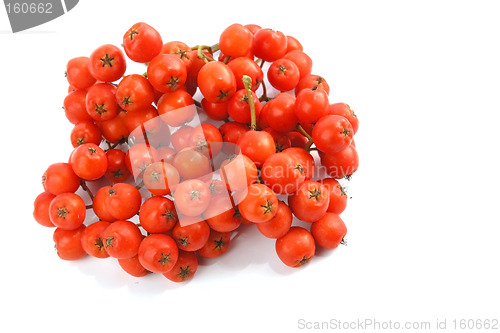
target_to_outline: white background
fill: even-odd
[[[27,332],[34,324],[39,331],[62,332],[113,332],[138,330],[156,332],[296,332],[299,320],[316,321],[370,319],[395,322],[447,320],[449,332],[454,319],[491,319],[500,317],[499,257],[500,249],[499,187],[500,35],[499,5],[497,1],[243,1],[81,1],[71,12],[51,22],[22,33],[11,34],[4,8],[0,8],[1,174],[2,180],[0,256],[2,261],[0,332]],[[331,88],[331,102],[348,102],[357,113],[361,123],[356,139],[361,165],[350,184],[348,208],[342,215],[348,227],[348,245],[330,253],[321,253],[303,269],[285,268],[274,253],[274,242],[247,228],[224,257],[201,266],[191,282],[179,286],[158,275],[137,279],[122,272],[115,261],[89,258],[76,262],[60,261],[53,248],[52,230],[38,225],[32,218],[32,201],[42,189],[40,177],[49,164],[66,160],[72,148],[68,138],[71,128],[61,108],[67,87],[63,73],[68,59],[89,53],[103,43],[120,44],[124,32],[135,22],[146,21],[161,33],[164,41],[181,40],[190,45],[216,43],[221,30],[233,22],[252,23],[277,29],[298,38],[315,63],[312,71],[327,78]]]

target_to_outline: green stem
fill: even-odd
[[[251,88],[252,86],[252,81],[251,77],[247,75],[243,75],[242,79],[246,92],[250,109],[251,117],[251,124],[250,129],[252,130],[256,130],[257,126],[257,122],[255,108],[255,103],[253,97]]]
[[[206,56],[202,51],[202,45],[201,45],[199,46],[198,47],[197,54],[199,59],[201,59],[206,63],[210,62],[209,61]]]
[[[207,63],[211,61],[215,61],[215,59],[210,56],[205,54],[200,46],[198,49],[198,57],[206,63]]]
[[[311,149],[312,144],[314,143],[312,138],[310,139],[309,140],[304,147],[304,148],[306,151],[310,151]]]
[[[218,44],[214,44],[213,46],[203,45],[199,45],[194,46],[196,47],[192,47],[192,50],[197,50],[197,54],[198,58],[203,60],[206,64],[207,63],[211,61],[215,61],[213,58],[203,53],[203,50],[207,50],[212,54],[220,49]]]
[[[210,50],[212,54],[220,50],[219,43],[217,43],[213,45],[210,48]]]
[[[199,44],[193,47],[190,48],[193,50],[197,50],[201,48],[202,49],[210,49],[210,46],[202,44]]]
[[[310,136],[300,124],[299,122],[297,125],[297,128],[301,134],[303,134],[308,140],[312,140],[311,134]]]
[[[213,54],[219,50],[219,44],[217,43],[211,46],[202,44],[197,45],[193,47],[190,48],[193,50],[197,50],[201,49],[204,50],[208,50],[208,51]]]
[[[299,122],[297,125],[297,128],[301,134],[303,134],[308,140],[308,141],[304,147],[304,148],[306,151],[310,151],[311,149],[311,147],[314,142],[312,136],[308,133],[305,130],[300,124]]]

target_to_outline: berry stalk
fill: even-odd
[[[243,82],[246,92],[250,109],[251,117],[251,124],[250,129],[252,130],[256,130],[257,126],[257,122],[255,108],[255,102],[254,102],[251,88],[252,86],[252,81],[251,77],[247,75],[243,75],[243,79],[242,77]]]

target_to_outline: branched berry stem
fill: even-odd
[[[251,124],[250,129],[252,130],[256,130],[257,126],[257,121],[256,117],[255,104],[252,93],[252,81],[251,77],[247,75],[243,75],[242,79],[246,92],[250,109],[251,117]]]

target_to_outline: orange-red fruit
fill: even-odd
[[[328,110],[329,102],[327,93],[323,90],[303,89],[297,95],[294,108],[296,116],[301,124],[315,123],[324,116],[328,115]]]
[[[99,189],[94,195],[94,200],[92,206],[92,208],[97,217],[101,220],[104,221],[112,222],[117,220],[108,210],[106,203],[106,198],[109,196],[108,191],[112,186],[104,186]]]
[[[84,222],[86,215],[85,203],[79,195],[72,193],[63,193],[56,196],[51,202],[49,208],[49,215],[51,221],[56,227],[67,230],[73,230],[79,228]]]
[[[283,57],[287,51],[287,39],[285,35],[281,32],[270,29],[260,29],[255,33],[253,41],[252,50],[255,56],[256,57],[271,62]]]
[[[176,168],[172,165],[165,162],[161,161],[159,162],[155,162],[147,167],[144,173],[143,178],[144,184],[146,187],[153,195],[162,196],[170,194],[171,192],[180,181],[180,177],[178,172]]]
[[[180,176],[184,179],[192,179],[201,177],[210,173],[210,161],[208,157],[200,152],[193,148],[185,148],[176,154],[173,161],[173,165],[177,170]]]
[[[157,105],[158,107],[158,113],[163,122],[172,127],[178,127],[184,123],[192,120],[196,113],[196,108],[194,104],[194,101],[190,94],[183,90],[177,90],[174,92],[163,94],[160,98]]]
[[[301,220],[310,223],[317,221],[326,213],[329,203],[329,193],[327,188],[323,185],[317,182],[310,180],[308,180],[303,182],[295,193],[291,194],[288,198],[288,203],[294,215]]]
[[[328,249],[333,249],[337,247],[343,240],[347,232],[347,229],[343,221],[337,214],[331,213],[326,213],[321,219],[313,223],[311,227],[311,232],[317,244],[322,247]]]
[[[276,239],[281,237],[285,235],[289,230],[292,224],[293,218],[292,212],[288,206],[283,201],[279,201],[276,215],[272,219],[267,222],[257,224],[259,231],[266,237]]]
[[[240,24],[236,23],[231,25],[224,30],[220,36],[219,43],[219,47],[222,53],[228,56],[236,58],[237,57],[244,56],[251,50],[252,46],[253,38],[253,34],[246,28]]]
[[[287,93],[279,93],[274,99],[265,104],[267,106],[266,111],[262,110],[261,113],[261,119],[269,125],[272,129],[278,132],[283,133],[287,133],[295,130],[298,122],[297,118],[294,111],[295,101],[295,97]],[[262,119],[265,117],[266,119]]]
[[[210,228],[217,231],[222,232],[229,232],[234,230],[238,228],[241,223],[241,216],[235,212],[230,197],[226,194],[220,194],[220,195],[213,197],[210,205],[204,213],[203,215]]]
[[[197,53],[193,53],[191,49],[188,45],[183,42],[179,41],[170,41],[165,43],[162,48],[160,53],[165,54],[173,54],[183,61],[186,66],[187,70],[189,71],[193,62],[193,57],[197,57]]]
[[[184,282],[189,280],[193,277],[197,270],[198,266],[198,261],[195,253],[191,252],[179,251],[177,262],[171,270],[163,274],[168,280],[175,282]]]
[[[147,167],[154,162],[159,160],[159,155],[155,148],[143,143],[132,145],[127,152],[125,161],[127,167],[132,174],[137,178],[141,176]]]
[[[349,176],[356,172],[359,166],[359,158],[355,148],[352,144],[340,152],[333,154],[327,154],[320,151],[321,164],[326,167],[327,174],[331,177],[336,179],[340,179],[344,177]]]
[[[124,120],[126,127],[130,130],[130,134],[128,141],[135,144],[140,143],[148,143],[150,146],[157,147],[163,144],[168,144],[170,139],[170,130],[163,124],[158,116],[158,110],[152,105],[148,106],[148,107],[137,112],[128,112]]]
[[[301,44],[295,37],[291,36],[286,36],[287,38],[287,53],[292,51],[294,50],[298,50],[302,51],[303,50],[303,46]]]
[[[268,79],[270,84],[277,89],[281,91],[289,91],[294,89],[298,83],[300,79],[300,74],[299,67],[291,59],[282,58],[273,62],[269,68],[267,74]]]
[[[105,258],[109,257],[109,255],[104,248],[104,238],[103,240],[104,231],[110,224],[110,222],[103,221],[99,221],[89,225],[84,231],[81,237],[82,246],[86,253],[94,257],[99,258]]]
[[[118,262],[122,269],[127,273],[135,277],[141,277],[145,276],[150,273],[149,271],[145,269],[139,261],[137,254],[136,256],[130,258],[122,259],[118,259]]]
[[[89,115],[86,108],[86,102],[87,90],[75,90],[67,95],[64,100],[63,105],[65,115],[69,122],[76,125],[77,124],[84,121],[92,121],[92,119]]]
[[[235,76],[238,90],[245,89],[242,79],[244,75],[249,76],[252,80],[252,91],[256,91],[259,87],[263,80],[264,75],[262,70],[258,64],[253,59],[246,57],[239,57],[234,59],[228,63],[229,68],[231,69]]]
[[[120,107],[128,112],[141,111],[151,105],[154,101],[154,90],[148,79],[141,75],[137,74],[131,74],[123,78],[120,82],[116,90],[116,100]]]
[[[78,177],[87,180],[96,180],[102,177],[106,173],[108,165],[108,159],[103,149],[93,143],[87,143],[81,145],[74,149],[71,158],[71,162],[73,170]]]
[[[33,217],[40,225],[48,227],[55,227],[55,225],[51,222],[49,214],[49,207],[52,200],[56,196],[48,192],[41,192],[37,197],[34,202],[34,206]]]
[[[225,183],[229,190],[234,191],[241,191],[246,189],[249,185],[254,184],[258,177],[258,172],[257,168],[255,164],[250,158],[245,155],[239,154],[241,155],[236,155],[233,159],[229,159],[222,162],[220,168],[221,179]]]
[[[139,261],[144,268],[152,272],[162,274],[167,272],[173,268],[178,258],[179,251],[175,242],[170,236],[163,234],[151,234],[144,238],[141,243],[138,250],[138,257]]]
[[[315,166],[314,158],[312,156],[309,152],[302,148],[296,147],[292,147],[284,150],[283,152],[292,155],[301,165],[304,170],[305,179],[308,180],[312,178],[314,174]]]
[[[343,188],[338,181],[332,178],[328,178],[321,180],[321,183],[326,186],[329,191],[329,205],[327,211],[333,213],[337,214],[341,214],[345,209],[347,205],[347,196]]]
[[[137,255],[139,247],[143,238],[143,236],[138,226],[136,226],[133,222],[122,220],[111,223],[103,232],[105,251],[112,257],[119,259],[124,259],[131,258]]]
[[[99,47],[92,52],[89,58],[89,71],[93,77],[99,81],[106,82],[112,82],[121,78],[124,74],[126,70],[126,61],[125,56],[121,50],[121,49],[114,45],[110,44],[106,44]]]
[[[142,228],[151,233],[164,233],[172,229],[178,221],[177,213],[173,201],[165,197],[159,196],[154,196],[147,199],[143,204],[139,213],[139,220]]]
[[[242,154],[250,158],[256,165],[258,167],[262,166],[265,161],[268,157],[276,152],[276,145],[273,137],[268,132],[260,131],[248,131],[241,136],[236,144],[240,147]]]
[[[315,255],[315,241],[310,232],[303,228],[294,226],[290,228],[290,230],[283,236],[276,240],[275,248],[279,258],[286,265],[292,267],[299,267],[307,263]]]
[[[130,133],[127,128],[124,122],[124,119],[126,115],[126,112],[122,111],[117,116],[110,120],[99,122],[97,124],[102,134],[103,138],[113,144],[121,141],[122,140],[126,140]]]
[[[55,243],[55,247],[58,255],[61,259],[66,260],[77,260],[86,256],[87,254],[84,250],[81,244],[81,237],[85,229],[85,225],[81,225],[79,228],[71,230],[66,230],[59,228],[55,229],[53,235],[53,239]]]
[[[202,108],[206,115],[210,118],[214,120],[218,120],[218,121],[227,119],[228,117],[228,112],[227,108],[228,102],[220,103],[214,103],[210,102],[205,98],[203,98],[201,102]]]
[[[147,24],[142,22],[138,22],[131,27],[123,36],[123,46],[128,57],[135,62],[145,63],[150,61],[161,52],[163,44],[161,37],[157,30]]]
[[[93,120],[98,121],[105,121],[110,120],[116,117],[120,111],[120,107],[116,102],[116,87],[109,83],[97,83],[88,89],[88,92],[86,96],[86,109],[89,115]]]
[[[88,67],[89,59],[88,57],[75,57],[77,58],[70,59],[67,64],[66,76],[68,83],[76,89],[85,89],[93,85],[97,80],[91,75]]]
[[[245,219],[255,223],[262,223],[271,220],[276,214],[278,206],[278,200],[276,195],[270,188],[263,184],[253,184],[248,187],[248,192],[242,201],[240,202],[238,207],[241,214]]]
[[[243,26],[248,29],[254,36],[255,34],[258,30],[262,29],[262,27],[258,25],[254,24],[248,24]]]
[[[329,154],[335,154],[347,148],[351,144],[353,137],[353,129],[349,121],[345,117],[336,115],[327,115],[318,120],[313,129],[312,136],[315,144],[318,149]]]
[[[187,79],[187,68],[183,61],[173,54],[159,54],[150,61],[148,65],[147,72],[148,79],[154,89],[164,93],[177,91],[178,89],[182,89]]]
[[[194,251],[198,250],[203,247],[206,243],[209,237],[210,232],[210,228],[208,224],[203,220],[198,222],[189,224],[185,224],[182,226],[178,223],[175,225],[172,231],[172,236],[175,240],[179,249],[186,251]],[[187,221],[183,221],[184,223]]]
[[[206,244],[202,248],[197,251],[197,254],[203,257],[208,258],[213,258],[218,257],[226,253],[229,247],[231,239],[229,232],[220,232],[213,230],[211,230],[209,238]]]
[[[71,132],[70,139],[72,144],[75,148],[83,144],[88,143],[92,143],[98,145],[102,142],[102,135],[98,127],[91,121],[85,121],[75,125]]]
[[[300,78],[304,78],[306,75],[310,75],[311,74],[312,66],[313,65],[312,60],[307,54],[300,50],[294,50],[289,52],[282,58],[290,60],[296,64],[300,73]]]
[[[141,195],[137,188],[129,184],[125,183],[116,183],[108,189],[107,193],[106,204],[109,211],[116,219],[123,220],[128,219],[132,217],[137,214],[141,205],[142,199]]]
[[[45,191],[52,193],[54,195],[56,195],[67,192],[71,192],[74,193],[80,186],[81,179],[74,173],[73,169],[69,163],[56,163],[49,166],[42,177],[42,181]]]
[[[210,203],[210,191],[207,185],[202,181],[198,179],[189,179],[183,181],[178,185],[174,194],[174,200],[180,213],[189,217],[196,217],[205,211]]]
[[[313,89],[324,90],[328,96],[330,90],[329,86],[326,80],[322,77],[318,75],[309,74],[302,78],[300,80],[295,89],[295,95],[297,96],[301,90],[306,89]]]
[[[271,155],[268,157],[262,167],[262,178],[265,184],[271,188],[276,194],[290,194],[296,191],[299,186],[305,179],[305,175],[304,170],[299,162],[292,155],[282,152]]]
[[[246,91],[245,88],[237,91],[229,101],[227,107],[227,111],[229,116],[235,121],[239,123],[246,124],[251,122],[251,110]],[[255,113],[257,120],[259,116],[262,106],[254,91],[251,94],[254,101]]]
[[[113,183],[125,182],[130,176],[130,172],[126,166],[126,162],[125,161],[126,157],[126,153],[119,149],[109,149],[106,153],[108,160],[108,167],[105,176],[107,179]]]
[[[349,105],[345,103],[335,103],[328,106],[328,114],[331,115],[337,115],[342,116],[349,120],[352,126],[354,135],[357,131],[359,126],[359,121],[356,115]]]
[[[220,103],[228,101],[233,96],[236,91],[237,86],[235,76],[229,67],[222,62],[217,61],[213,61],[204,65],[200,70],[198,74],[197,80],[200,91],[207,100],[214,103]]]

